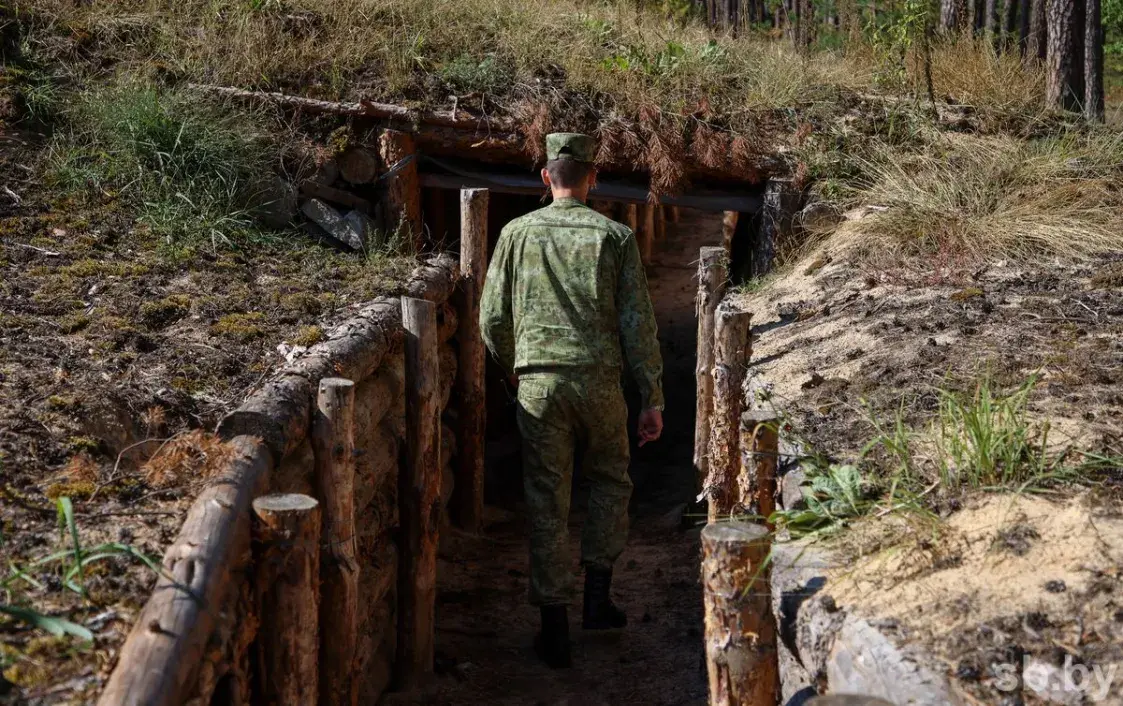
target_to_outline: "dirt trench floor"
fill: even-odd
[[[570,608],[571,637],[574,642],[574,668],[554,671],[538,662],[531,645],[538,626],[538,611],[527,603],[528,570],[526,517],[520,512],[509,513],[487,529],[483,538],[449,536],[442,544],[437,612],[437,695],[430,703],[446,705],[491,704],[509,706],[591,706],[627,704],[650,706],[693,706],[707,703],[702,637],[702,603],[699,576],[699,530],[681,519],[694,487],[692,464],[696,321],[694,317],[695,267],[699,247],[721,242],[721,218],[686,211],[680,224],[668,224],[667,240],[659,244],[647,276],[659,323],[665,367],[666,427],[662,440],[638,450],[633,444],[632,476],[636,486],[631,509],[632,527],[629,543],[614,572],[613,595],[629,616],[629,626],[624,630],[589,634],[580,630],[580,604]],[[577,562],[583,499],[578,476],[570,524],[571,550],[578,589],[583,581]]]

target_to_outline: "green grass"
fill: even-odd
[[[249,114],[200,101],[197,97],[138,81],[123,81],[75,95],[73,104],[66,110],[63,126],[55,135],[51,150],[51,176],[57,186],[94,195],[111,193],[135,206],[141,224],[166,248],[205,245],[213,250],[267,240],[271,235],[256,225],[252,205],[262,199],[264,180],[272,174],[280,145],[265,131],[271,125],[265,116]]]
[[[808,480],[803,490],[807,508],[779,510],[769,519],[793,537],[823,537],[835,534],[858,518],[895,512],[931,516],[930,501],[968,491],[1007,492],[1040,492],[1070,484],[1095,483],[1108,472],[1123,466],[1123,458],[1073,448],[1050,440],[1048,420],[1036,420],[1030,410],[1030,399],[1038,381],[1035,376],[1012,388],[1000,387],[989,374],[981,375],[968,390],[946,388],[935,391],[939,405],[928,421],[913,425],[905,420],[910,401],[903,399],[896,414],[887,419],[867,412],[874,434],[853,463],[840,463],[812,454],[801,463]]]

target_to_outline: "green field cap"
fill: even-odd
[[[574,161],[591,163],[595,161],[596,145],[595,140],[588,135],[580,133],[551,133],[546,136],[546,153],[548,161],[568,159]]]

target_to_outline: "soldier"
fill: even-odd
[[[534,643],[538,655],[552,668],[571,665],[567,608],[573,589],[568,547],[567,524],[575,453],[580,453],[591,488],[580,558],[585,569],[583,628],[593,630],[625,627],[627,617],[610,599],[611,570],[626,541],[630,493],[628,415],[621,387],[622,366],[626,364],[641,392],[642,406],[638,427],[639,444],[658,439],[662,431],[662,365],[654,316],[636,239],[630,229],[585,206],[588,191],[595,185],[595,141],[585,134],[557,133],[546,137],[547,164],[540,174],[554,196],[552,204],[510,222],[500,234],[484,289],[480,320],[484,342],[518,384],[518,422],[523,441],[525,495],[530,517],[530,601],[541,608],[542,628]]]

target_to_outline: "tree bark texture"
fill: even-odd
[[[776,632],[771,606],[769,582],[770,572],[765,562],[770,550],[770,533],[765,526],[734,521],[708,524],[702,531],[705,648],[709,687],[709,706],[775,706],[780,697]]]
[[[488,241],[488,212],[489,192],[484,189],[466,189],[461,192],[461,223],[460,250],[461,284],[458,298],[459,310],[457,398],[457,446],[459,450],[453,503],[456,519],[462,528],[476,533],[481,529],[484,503],[484,466],[486,407],[484,378],[486,357],[479,327],[480,304],[487,269]]]
[[[417,688],[425,683],[433,670],[438,529],[442,514],[440,504],[441,465],[439,449],[440,422],[439,391],[440,380],[435,305],[430,301],[402,297],[402,319],[406,334],[406,442],[405,463],[400,476],[399,498],[401,531],[399,585],[399,634],[397,678],[399,688],[407,690]]]
[[[1047,54],[1047,29],[1046,12],[1047,0],[1030,0],[1029,27],[1026,48],[1027,59],[1044,62]]]
[[[1047,102],[1056,107],[1068,110],[1079,110],[1084,97],[1083,37],[1084,33],[1084,0],[1047,0],[1047,34],[1046,81]]]
[[[728,254],[722,247],[703,247],[700,251],[696,305],[696,316],[698,320],[696,366],[696,420],[694,454],[693,460],[697,479],[697,490],[702,490],[708,471],[710,424],[713,407],[713,335],[715,310],[724,296],[728,278]]]
[[[424,238],[421,215],[421,190],[418,168],[416,142],[410,134],[394,130],[385,130],[379,138],[380,156],[388,171],[399,170],[387,180],[386,189],[387,208],[386,215],[387,220],[386,227],[391,232],[397,231],[399,237],[412,245],[416,254],[424,250]]]
[[[738,478],[739,496],[739,506],[749,514],[759,516],[761,522],[772,528],[768,519],[776,509],[777,471],[779,452],[778,441],[779,415],[768,411],[756,410],[743,413],[741,420],[741,471]]]
[[[322,538],[326,552],[321,569],[323,603],[321,616],[322,634],[322,703],[331,706],[354,706],[357,702],[357,676],[355,667],[358,641],[360,568],[357,561],[355,512],[354,508],[356,467],[354,449],[355,386],[352,381],[339,378],[325,378],[320,381],[312,433],[318,493],[323,503]]]
[[[705,490],[708,500],[708,515],[711,522],[731,515],[738,499],[737,478],[740,468],[740,423],[743,404],[743,382],[751,349],[750,344],[751,313],[737,310],[725,304],[717,309],[714,322],[713,413],[711,424],[708,463],[708,473]]]
[[[309,496],[296,494],[276,494],[259,497],[252,503],[257,520],[254,534],[255,556],[255,587],[261,628],[257,636],[258,696],[262,704],[317,704],[320,669],[320,580],[319,573],[321,518],[319,503]]]
[[[1084,63],[1084,111],[1087,118],[1094,122],[1104,122],[1104,30],[1102,22],[1101,0],[1085,0]]]

